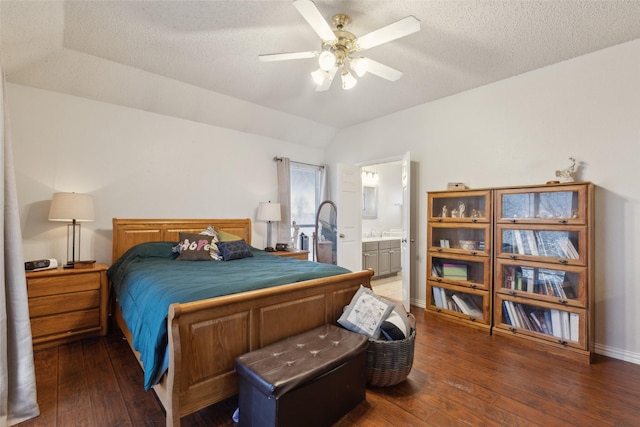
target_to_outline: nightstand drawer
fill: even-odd
[[[75,331],[85,331],[90,328],[100,329],[100,311],[97,307],[96,309],[78,311],[55,315],[32,318],[31,323],[32,334],[34,339],[40,337],[55,334],[71,334]]]
[[[84,274],[70,274],[62,276],[32,277],[28,278],[28,294],[29,298],[39,297],[67,293],[73,293],[83,291],[99,289],[101,284],[100,279],[100,272]]]
[[[99,290],[93,290],[75,293],[74,295],[62,294],[33,298],[29,298],[29,312],[32,319],[38,317],[62,313],[95,308],[99,308],[100,304],[100,294]]]
[[[96,263],[89,268],[77,269],[60,268],[26,273],[27,285],[29,314],[31,323],[34,351],[51,347],[89,337],[106,335],[108,327],[108,314],[109,286],[106,275],[107,268],[105,264]]]

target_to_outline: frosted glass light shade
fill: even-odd
[[[319,55],[318,60],[318,62],[321,69],[325,71],[328,71],[335,67],[336,63],[336,58],[334,54],[332,52],[328,51],[324,51]]]
[[[362,77],[367,72],[368,68],[368,61],[366,58],[362,57],[357,57],[352,59],[351,60],[350,65],[352,70],[360,77]]]
[[[342,79],[342,85],[343,89],[347,90],[353,88],[357,83],[357,81],[350,72],[346,71],[344,72],[343,72],[341,77]]]
[[[311,73],[314,83],[318,86],[320,86],[324,84],[329,77],[329,73],[320,68]]]

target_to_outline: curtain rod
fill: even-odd
[[[307,163],[294,161],[292,160],[291,162],[300,164],[310,166],[316,167],[324,169],[326,167],[323,165],[318,165]],[[283,159],[282,157],[278,157],[276,156],[272,159],[275,161],[282,161]]]

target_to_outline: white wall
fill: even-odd
[[[66,228],[64,224],[46,220],[53,192],[68,191],[93,194],[97,220],[83,224],[81,257],[111,264],[111,221],[113,217],[128,218],[250,218],[254,220],[259,201],[277,200],[277,186],[275,156],[286,156],[296,161],[319,164],[324,156],[321,150],[204,124],[8,83],[8,101],[25,256],[26,260],[53,257],[66,262]],[[255,247],[265,247],[266,227],[264,223],[254,222],[253,243]]]
[[[426,225],[426,195],[428,191],[446,189],[447,182],[462,182],[473,188],[544,183],[555,178],[554,171],[569,166],[568,156],[584,163],[582,178],[596,184],[596,324],[595,339],[597,352],[640,363],[640,287],[636,281],[640,274],[640,189],[637,180],[640,151],[640,39],[630,42],[417,107],[341,131],[327,153],[329,164],[343,163],[360,164],[411,152],[411,159],[417,163],[419,208],[416,252],[419,272],[419,282],[412,284],[412,301],[424,306],[426,289]]]

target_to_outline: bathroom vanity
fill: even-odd
[[[389,276],[401,271],[401,240],[397,238],[392,238],[379,237],[375,238],[363,238],[362,247],[362,253],[363,259],[362,263],[363,269],[374,269],[374,274],[373,279],[381,277]]]

